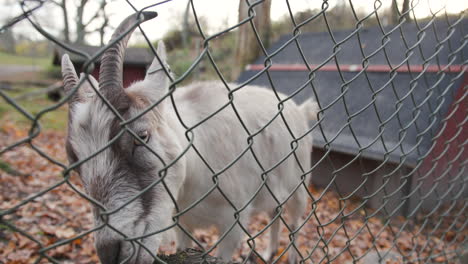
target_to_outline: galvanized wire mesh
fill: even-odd
[[[133,245],[145,248],[140,239],[176,228],[183,230],[203,252],[203,257],[212,253],[237,224],[248,239],[238,260],[246,264],[256,257],[261,263],[266,263],[261,254],[262,236],[277,219],[286,226],[286,241],[272,262],[280,263],[285,261],[284,255],[293,250],[300,252],[301,262],[308,263],[390,261],[410,263],[461,263],[466,252],[467,228],[466,208],[467,204],[466,142],[467,50],[468,35],[463,12],[450,16],[445,9],[430,11],[430,17],[422,20],[416,19],[414,11],[421,3],[413,0],[405,14],[399,13],[399,20],[395,25],[385,26],[379,13],[383,1],[373,1],[373,10],[362,16],[349,1],[354,26],[344,38],[337,38],[332,24],[327,20],[331,9],[329,1],[323,1],[321,9],[311,17],[299,20],[292,11],[293,2],[286,1],[291,21],[290,36],[280,45],[267,49],[253,21],[255,10],[264,1],[248,2],[249,16],[233,26],[209,35],[198,20],[197,1],[190,1],[190,7],[202,45],[200,52],[186,72],[171,80],[169,92],[135,118],[127,121],[101,93],[96,92],[119,120],[120,131],[110,139],[106,146],[87,158],[68,165],[60,158],[44,150],[36,140],[44,133],[41,124],[43,116],[65,105],[85,80],[57,103],[34,114],[27,111],[7,93],[0,89],[3,100],[31,122],[30,131],[22,138],[5,137],[0,154],[4,157],[16,149],[25,147],[43,157],[48,164],[60,167],[63,178],[55,183],[43,183],[40,191],[29,193],[18,203],[2,202],[0,221],[5,237],[22,236],[34,242],[35,262],[63,263],[53,252],[64,245],[76,243],[105,227],[113,228],[105,219],[158,185],[162,185],[170,193],[164,179],[168,171],[190,149],[195,150],[201,161],[210,169],[213,185],[208,187],[207,193],[182,210],[177,206],[176,197],[170,194],[176,211],[172,215],[173,223],[162,230],[131,238],[118,230],[113,229]],[[98,201],[78,188],[71,172],[108,148],[126,133],[138,138],[128,125],[165,100],[177,107],[172,97],[175,90],[195,72],[201,63],[209,64],[229,92],[226,104],[193,126],[188,125],[178,113],[178,121],[184,127],[187,145],[180,155],[169,163],[158,156],[157,151],[151,150],[165,166],[159,170],[159,178],[147,186],[123,205],[109,211]],[[301,164],[302,172],[297,187],[307,189],[309,209],[297,229],[291,229],[282,210],[284,202],[279,200],[276,215],[256,230],[242,223],[239,218],[246,207],[237,208],[220,187],[218,178],[249,151],[256,158],[253,147],[256,135],[269,126],[274,120],[281,120],[291,133],[291,151],[285,158],[296,155],[295,151],[302,138],[311,133],[323,140],[323,145],[314,145],[314,161],[310,167]],[[277,111],[266,125],[257,131],[249,131],[241,117],[236,115],[246,134],[247,148],[222,170],[217,171],[197,149],[194,139],[197,127],[228,107],[237,112],[235,92],[263,79],[263,84],[276,93],[282,91],[275,76],[278,66],[274,60],[288,48],[294,48],[306,77],[285,99],[278,98]],[[49,193],[64,186],[100,210],[103,224],[82,231],[70,237],[46,243],[34,232],[17,223],[28,206],[39,201]],[[249,27],[254,34],[261,51],[260,65],[238,84],[231,84],[215,59],[212,43],[219,37],[232,33],[240,27]],[[233,225],[208,244],[179,224],[179,218],[199,204],[210,194],[217,191],[232,205]],[[94,54],[75,49],[44,29],[34,18],[34,13],[44,7],[47,1],[19,1],[23,12],[1,27],[0,33],[13,27],[19,22],[27,21],[36,32],[70,53],[86,58],[83,68],[86,78],[92,71],[94,62],[114,43],[110,43]],[[290,100],[303,101],[295,96],[304,91],[314,97],[320,106],[318,119],[305,135],[293,135],[283,114],[284,104]],[[326,59],[317,61],[307,55],[302,29],[318,21],[323,21],[328,35],[322,35],[333,43],[325,52]],[[319,76],[330,64],[334,69],[339,86],[330,88],[338,91],[331,99],[325,100],[317,85]],[[371,110],[378,120],[378,133],[364,142],[355,120]],[[350,71],[340,57],[343,46],[349,44],[352,38],[359,51],[360,64]],[[372,20],[379,32],[380,47],[370,52],[365,49],[367,43],[361,38],[366,30],[365,24]],[[358,78],[365,85],[370,99],[358,109],[350,107],[358,96],[349,97]],[[392,102],[393,112],[389,115],[383,114],[377,101],[383,92],[391,92],[397,98]],[[372,76],[375,56],[383,56],[386,65],[383,81],[376,83]],[[333,133],[327,130],[327,120],[333,121],[336,113],[330,110],[337,105],[342,105],[342,122]],[[337,140],[347,131],[351,142],[358,147],[356,152],[338,150]],[[403,41],[402,59],[396,61],[388,49],[391,42]],[[342,175],[354,166],[358,166],[357,181],[352,191],[345,191],[353,175]],[[169,1],[156,1],[141,10],[134,8],[131,1],[126,1],[135,13],[148,9],[155,10]],[[268,188],[267,175],[273,168],[266,168],[256,159],[261,170],[262,188]],[[416,41],[409,41],[403,29],[408,24],[415,25]],[[387,131],[397,124],[397,144],[388,144]],[[317,191],[305,181],[307,173],[312,173],[312,182],[322,178],[322,187]],[[375,144],[381,146],[382,152],[369,159],[368,153]],[[429,41],[435,41],[431,55],[425,53],[422,46]],[[152,54],[157,55],[148,35],[140,29]],[[338,208],[329,218],[323,216],[327,210],[331,210],[330,202]],[[404,118],[405,104],[411,108],[410,120]],[[404,144],[409,136],[415,142],[411,147]],[[156,261],[165,262],[154,252],[150,252]],[[444,23],[444,33],[436,27],[437,23]],[[417,55],[423,60],[416,64],[411,61]],[[403,75],[409,77],[402,82],[398,77]],[[454,32],[459,32],[460,38],[454,39]],[[348,155],[348,159],[341,160],[343,153]],[[25,245],[14,244],[19,250]],[[322,166],[328,168],[325,176]],[[429,148],[422,146],[429,141]]]

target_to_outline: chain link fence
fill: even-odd
[[[57,102],[34,112],[29,111],[6,90],[0,89],[4,104],[27,119],[28,131],[19,131],[14,123],[3,123],[0,140],[2,200],[0,215],[1,263],[97,263],[94,235],[112,231],[131,246],[127,259],[112,258],[117,262],[135,263],[134,256],[145,250],[156,262],[167,263],[164,254],[175,253],[172,231],[182,232],[199,251],[199,262],[213,263],[212,255],[237,231],[245,238],[232,258],[238,263],[288,263],[287,256],[296,252],[300,263],[467,263],[467,196],[466,150],[468,23],[464,11],[454,13],[446,8],[437,9],[423,1],[411,1],[403,12],[396,10],[397,20],[389,24],[383,11],[392,1],[371,1],[365,9],[355,1],[348,1],[344,12],[350,16],[339,23],[334,12],[338,9],[332,1],[323,1],[320,8],[308,14],[294,12],[295,1],[284,1],[288,22],[271,30],[287,30],[268,48],[254,20],[265,1],[246,1],[248,13],[235,24],[216,32],[209,31],[200,18],[198,1],[189,1],[188,12],[194,19],[195,39],[199,46],[188,66],[174,78],[150,37],[140,26],[143,11],[157,10],[173,1],[155,1],[138,10],[131,1],[121,2],[130,12],[141,15],[107,45],[92,52],[64,42],[40,23],[35,14],[49,5],[50,1],[31,0],[18,2],[23,12],[1,26],[1,34],[23,22],[55,46],[60,54],[67,53],[72,59],[81,57],[83,77]],[[105,52],[130,35],[132,28],[140,31],[150,52],[163,65],[161,69],[170,79],[167,92],[131,120],[91,78]],[[173,121],[184,128],[183,145],[175,156],[169,158],[147,144],[145,136],[132,129],[132,123],[165,103],[177,109],[175,94],[187,84],[203,79],[210,74],[211,79],[217,80],[227,92],[223,105],[193,123],[177,112]],[[119,148],[118,141],[125,137],[132,137],[158,158],[158,176],[122,197],[118,206],[107,208],[98,194],[102,186],[84,188],[77,172],[86,165],[97,166],[94,161],[111,149]],[[245,145],[240,153],[232,153],[229,164],[217,164],[203,154],[203,146],[197,145],[197,137],[205,137],[197,128],[215,120],[224,108],[242,111],[242,104],[236,104],[236,93],[244,89],[253,89],[249,85],[264,86],[277,96],[276,111],[254,131],[238,113],[236,123],[243,129]],[[104,145],[85,157],[67,162],[65,151],[66,132],[53,133],[43,126],[47,116],[63,109],[79,95],[92,91],[97,94],[100,105],[113,115],[115,130]],[[171,202],[161,214],[168,214],[172,220],[161,228],[136,234],[116,229],[109,219],[123,211],[138,207],[134,201],[144,200],[149,207],[154,190],[166,193]],[[172,194],[167,178],[189,152],[193,154],[212,182],[197,199],[180,206],[177,196]],[[260,167],[258,191],[245,198],[246,203],[240,206],[220,183],[229,170],[248,155]],[[255,37],[260,56],[235,79],[233,65],[220,55],[224,51],[220,39],[235,35],[240,28],[247,28]],[[273,167],[265,167],[255,153],[255,143],[260,133],[278,122],[291,133],[284,139],[291,148]],[[205,221],[208,228],[191,230],[181,221],[200,205],[213,194],[229,205],[231,217],[224,232],[211,227],[212,221],[199,214],[197,221]],[[295,134],[284,111],[289,101],[304,102],[313,97],[319,107],[317,118],[304,134]],[[274,169],[294,157],[300,165],[293,191],[279,200],[267,178]],[[242,218],[261,191],[267,192],[277,205],[272,215],[259,214],[246,221]],[[307,209],[296,227],[284,210],[286,202],[300,190],[307,196]],[[301,164],[296,151],[311,134],[314,139],[311,164]],[[263,254],[274,234],[266,234],[276,223],[280,223],[279,248],[273,251],[271,260]],[[161,245],[159,255],[149,249],[145,239],[169,233]],[[210,89],[204,91],[200,104],[206,104],[210,96]],[[226,134],[224,138],[210,138],[214,145],[232,138]],[[165,24],[157,17],[144,23]],[[108,248],[109,254],[123,254]],[[168,65],[179,63],[168,58]],[[427,13],[422,19],[420,9]]]

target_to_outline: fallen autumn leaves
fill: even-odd
[[[0,161],[0,191],[1,211],[15,208],[0,220],[0,263],[32,263],[42,256],[47,256],[64,263],[98,263],[91,234],[80,236],[93,227],[90,204],[70,187],[81,188],[77,175],[72,175],[69,181],[64,181],[61,167],[42,157],[26,143],[3,154]],[[462,213],[461,217],[439,216],[426,217],[424,228],[400,216],[391,220],[365,216],[372,212],[359,208],[360,201],[346,201],[346,208],[337,194],[327,190],[322,197],[323,190],[316,189],[311,186],[310,190],[315,199],[321,197],[314,205],[314,210],[309,219],[298,232],[296,243],[307,263],[324,263],[328,262],[343,263],[355,261],[359,263],[364,262],[365,256],[378,251],[382,256],[390,253],[395,257],[387,259],[387,263],[399,263],[403,261],[411,263],[427,262],[456,263],[453,259],[458,243],[465,242],[468,232],[466,228],[466,215]],[[66,164],[64,145],[64,134],[47,130],[32,141],[33,145],[60,162]],[[27,132],[16,128],[11,122],[0,126],[0,149],[14,143],[27,136]],[[215,243],[219,237],[215,229],[198,230],[194,236],[207,248]],[[288,254],[281,254],[289,245],[289,232],[283,224],[279,253],[275,256],[280,259],[279,263],[285,263]],[[254,235],[264,228],[269,222],[265,215],[257,215],[248,228],[249,234]],[[255,239],[255,250],[261,253],[266,247],[269,235],[261,235]],[[237,255],[237,262],[247,258],[253,253],[247,243],[244,243]],[[250,257],[251,262],[263,263],[261,260]],[[437,225],[431,223],[431,219],[439,220]],[[39,263],[50,263],[45,257]],[[308,207],[312,208],[312,200]],[[41,193],[32,199],[33,195]]]
[[[25,204],[3,218],[1,223],[0,236],[4,245],[0,247],[0,259],[10,263],[31,263],[38,258],[38,251],[43,247],[51,246],[61,240],[72,238],[78,234],[92,227],[91,212],[90,205],[75,192],[67,184],[63,183]],[[1,161],[18,171],[21,175],[12,175],[0,170],[0,197],[2,210],[12,208],[36,193],[47,190],[55,184],[63,181],[62,169],[43,158],[25,144],[1,155]],[[54,248],[46,253],[56,259],[71,263],[97,263],[98,259],[94,250],[92,236],[87,236],[74,240],[70,243]],[[63,148],[64,144],[64,138],[62,134],[55,132],[45,132],[32,142],[51,157],[56,157],[61,163],[66,161]],[[1,127],[0,140],[0,149],[26,136],[26,132],[16,129],[12,124],[6,124]],[[37,241],[33,241],[17,232],[13,232],[8,224],[29,234]],[[79,185],[76,177],[71,177],[71,183]]]

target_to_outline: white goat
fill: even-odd
[[[233,93],[233,104],[237,110],[237,115],[231,105],[222,108],[229,100],[228,91],[221,82],[205,82],[177,88],[173,94],[176,110],[168,97],[141,117],[127,125],[139,138],[135,138],[129,132],[121,133],[120,121],[94,92],[92,86],[96,87],[125,120],[131,119],[168,93],[170,80],[158,59],[154,59],[144,80],[133,84],[125,90],[122,84],[122,63],[125,47],[129,38],[129,34],[104,53],[101,62],[99,83],[90,76],[90,81],[82,80],[82,84],[70,100],[67,152],[71,164],[84,159],[105,147],[112,138],[117,137],[113,144],[77,168],[87,193],[109,210],[120,209],[108,216],[107,225],[95,232],[97,251],[102,263],[152,263],[152,254],[156,253],[161,242],[161,234],[156,234],[140,240],[144,247],[124,239],[156,232],[172,224],[175,205],[167,191],[175,198],[179,211],[183,211],[207,194],[199,203],[178,217],[178,224],[191,234],[196,229],[216,225],[221,235],[228,232],[219,245],[217,254],[224,259],[230,259],[234,251],[239,245],[244,233],[235,219],[235,209],[240,210],[239,221],[246,228],[251,214],[266,211],[274,218],[279,202],[283,203],[290,197],[284,206],[289,215],[289,227],[295,231],[306,207],[306,188],[301,184],[301,175],[306,185],[309,181],[308,175],[303,172],[298,164],[306,171],[310,168],[312,141],[310,133],[299,140],[293,156],[291,143],[294,139],[291,132],[297,137],[304,135],[308,129],[307,121],[315,116],[316,104],[311,100],[300,106],[289,100],[284,103],[282,113],[289,127],[290,132],[281,117],[277,115],[279,101],[273,92],[261,87],[246,86]],[[66,54],[62,59],[62,71],[66,92],[70,93],[80,80]],[[277,250],[280,220],[278,218],[270,227],[271,237],[268,249],[262,255],[268,260]],[[132,15],[122,22],[112,37],[111,42],[137,22],[137,15]],[[163,180],[127,205],[128,201],[151,184],[160,180],[160,173],[165,164],[171,164]],[[192,247],[191,239],[177,227],[178,249]],[[187,129],[180,123],[178,115],[187,127],[193,127],[193,147],[186,136]],[[158,56],[164,63],[166,59],[164,44],[160,42],[157,49]],[[100,209],[96,206],[94,211],[96,226],[103,225]],[[289,261],[294,264],[298,254],[292,246],[289,251]],[[140,20],[147,20],[155,16],[154,12],[142,12]],[[257,133],[250,141],[243,125],[253,134]],[[219,186],[210,192],[214,185],[214,172]],[[200,122],[219,109],[220,111],[205,121]],[[266,179],[267,186],[262,185],[262,176]]]

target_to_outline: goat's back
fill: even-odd
[[[185,124],[191,127],[196,126],[193,130],[194,138],[193,144],[203,159],[192,148],[187,154],[187,174],[180,199],[182,209],[191,204],[208,191],[218,181],[221,190],[235,206],[239,208],[250,202],[254,209],[261,211],[274,209],[277,204],[265,186],[261,187],[264,178],[276,199],[282,201],[287,198],[300,181],[303,174],[294,155],[294,152],[304,170],[310,169],[311,136],[307,135],[291,148],[291,143],[294,139],[291,133],[297,138],[305,134],[308,129],[306,116],[295,103],[290,100],[284,103],[282,113],[284,120],[278,113],[279,100],[272,91],[257,86],[247,86],[233,93],[231,106],[227,90],[221,82],[206,82],[178,88],[174,95],[177,108]],[[210,218],[212,213],[232,209],[217,189],[190,212],[199,218]],[[261,191],[253,198],[259,187]],[[217,179],[212,178],[216,174]]]

